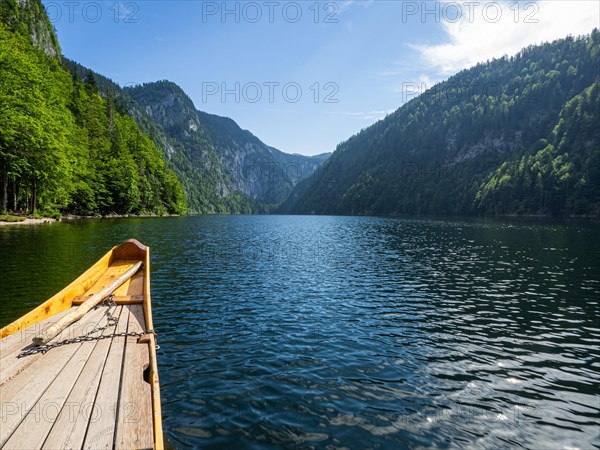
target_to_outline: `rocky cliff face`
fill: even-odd
[[[61,52],[57,37],[53,26],[49,20],[44,7],[40,0],[18,0],[22,15],[26,21],[30,35],[34,44],[50,56],[56,57],[60,57]]]
[[[231,119],[198,111],[198,116],[202,125],[210,137],[213,147],[223,166],[236,188],[258,201],[269,204],[277,204],[284,201],[298,182],[313,173],[329,155],[327,154],[311,157],[295,154],[288,154],[265,144],[250,132],[242,129]]]
[[[181,180],[188,197],[188,203],[194,212],[231,212],[223,202],[229,196],[236,192],[237,188],[223,168],[213,147],[209,136],[200,121],[192,101],[178,86],[173,83],[162,81],[125,89],[125,92],[132,100],[128,107],[138,119],[149,118],[159,127],[165,153]]]
[[[242,129],[231,119],[210,114],[195,110],[193,103],[176,84],[168,82],[157,82],[126,89],[126,91],[145,113],[158,123],[165,131],[167,135],[181,145],[181,151],[188,153],[194,169],[210,177],[220,196],[235,192],[239,192],[258,202],[265,204],[277,204],[284,201],[298,182],[313,172],[328,156],[327,154],[314,157],[299,155],[290,155],[268,146],[250,132]]]
[[[3,0],[0,4],[0,17],[3,23],[24,34],[29,35],[34,45],[42,50],[50,56],[59,58],[61,54],[59,43],[52,24],[47,15],[41,0]]]
[[[113,97],[135,117],[141,129],[150,136],[163,152],[169,166],[179,177],[191,212],[200,213],[225,212],[254,212],[266,210],[267,206],[282,203],[299,182],[313,173],[331,154],[324,154],[312,157],[286,153],[265,144],[250,132],[242,129],[231,119],[197,111],[192,101],[179,86],[171,82],[161,81],[123,89],[112,81],[98,74],[94,74],[99,89],[105,97]],[[65,58],[66,65],[80,81],[87,77],[91,70]]]

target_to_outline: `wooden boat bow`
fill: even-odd
[[[143,332],[153,329],[150,288],[150,248],[132,239],[113,248],[73,282],[58,293],[22,317],[0,330],[0,381],[1,407],[0,448],[164,448],[155,334]],[[70,323],[54,337],[49,338],[50,344],[68,342],[49,351],[19,358],[21,351],[31,348],[32,337],[42,334],[62,319],[76,312],[78,304],[88,310],[75,321],[65,320]],[[87,309],[86,301],[105,295],[107,289],[115,301],[108,306]],[[76,339],[91,334],[95,339]],[[56,411],[46,418],[43,411]],[[114,318],[109,327],[108,315]],[[40,411],[45,420],[39,421]]]

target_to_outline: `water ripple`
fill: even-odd
[[[39,273],[45,289],[58,288],[102,252],[89,250],[106,248],[134,234],[152,246],[154,319],[160,338],[159,362],[165,430],[170,443],[178,448],[298,448],[351,449],[376,448],[600,448],[600,261],[600,245],[595,224],[545,224],[540,222],[460,221],[324,217],[195,217],[142,221],[135,219],[59,225],[40,232],[0,230],[0,244],[9,264],[0,275],[6,294],[18,299],[2,310],[4,323],[29,306],[23,299],[47,294],[20,274],[16,259],[32,264],[42,255],[57,270]],[[60,248],[86,244],[86,252],[60,252]],[[12,287],[13,280],[27,289]]]

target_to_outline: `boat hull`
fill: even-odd
[[[3,397],[2,412],[3,427],[0,431],[0,448],[12,448],[25,445],[30,449],[49,445],[89,447],[106,446],[117,448],[164,448],[156,344],[152,314],[150,284],[150,249],[133,239],[113,248],[67,287],[31,311],[0,330],[0,388]],[[103,336],[96,340],[70,342],[43,353],[20,357],[21,351],[35,348],[31,343],[32,338],[43,329],[71,312],[139,262],[143,263],[141,269],[113,292],[114,303],[92,310],[57,336],[50,344],[92,333],[94,337]],[[47,407],[51,402],[60,412],[51,420],[47,420],[30,431],[33,411]],[[72,421],[65,420],[67,405],[76,405],[78,413]],[[95,423],[91,414],[84,420],[83,408],[91,405],[92,411],[102,416]],[[70,435],[61,436],[61,429],[70,429]],[[116,316],[113,322],[108,321],[108,315]],[[68,411],[69,416],[74,417],[72,411]]]

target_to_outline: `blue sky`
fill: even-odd
[[[251,131],[266,143],[287,152],[311,155],[334,150],[337,144],[396,109],[422,89],[480,61],[516,52],[524,46],[575,34],[587,33],[600,25],[600,2],[567,0],[506,2],[431,2],[371,0],[341,1],[169,1],[155,0],[133,1],[43,1],[66,56],[124,85],[167,79],[180,85],[200,110],[233,118],[241,127]]]

